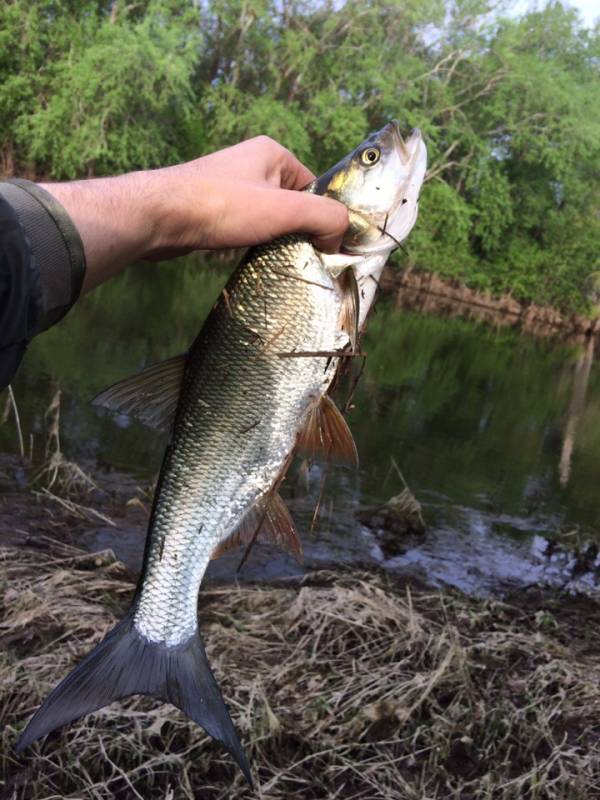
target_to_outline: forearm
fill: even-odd
[[[149,255],[153,250],[157,236],[157,208],[152,189],[152,182],[148,177],[152,173],[136,172],[122,176],[52,184],[40,184],[43,188],[55,197],[67,211],[83,242],[87,266],[82,292],[88,291],[116,274],[131,262]]]

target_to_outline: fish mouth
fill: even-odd
[[[422,142],[422,135],[420,129],[416,128],[413,129],[406,140],[403,138],[398,120],[393,119],[382,129],[390,136],[393,143],[400,156],[401,160],[404,165],[408,164],[414,159],[418,152],[420,143]]]
[[[408,173],[398,191],[396,201],[390,209],[384,227],[385,233],[399,245],[408,235],[416,220],[418,208],[418,197],[425,175],[427,163],[427,150],[420,129],[416,128],[412,130],[408,138],[404,140],[401,135],[395,120],[391,125],[395,128],[399,139],[398,152]]]
[[[398,206],[406,202],[406,191],[415,178],[417,173],[424,172],[424,166],[426,162],[426,150],[424,146],[422,134],[420,129],[414,128],[406,139],[402,137],[398,120],[394,119],[387,124],[384,129],[391,138],[403,166],[408,168],[408,174],[398,190],[396,201],[388,212],[388,218],[393,218],[398,210]],[[422,175],[418,181],[420,187]]]

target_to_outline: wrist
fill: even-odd
[[[67,211],[83,242],[87,265],[87,270],[83,289],[87,291],[118,272],[126,265],[143,257],[154,248],[157,235],[157,217],[153,210],[155,206],[150,193],[146,190],[146,172],[138,172],[121,176],[60,183],[39,184],[48,192],[56,198]]]
[[[209,248],[214,246],[207,234],[214,226],[215,218],[218,214],[217,206],[222,193],[202,174],[201,159],[197,161],[148,171],[142,174],[144,190],[144,212],[149,233],[144,258],[171,257],[204,247]]]

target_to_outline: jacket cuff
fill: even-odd
[[[41,313],[30,335],[37,334],[59,321],[79,297],[86,268],[84,248],[78,232],[63,206],[48,192],[35,183],[19,178],[0,183],[0,193],[13,207],[30,246],[40,280],[41,292]]]

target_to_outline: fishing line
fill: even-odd
[[[382,234],[386,235],[391,238],[407,257],[409,257],[408,251],[404,247],[401,242],[388,231],[386,230],[389,216],[389,211],[385,219],[383,228],[376,225],[375,226]]]

